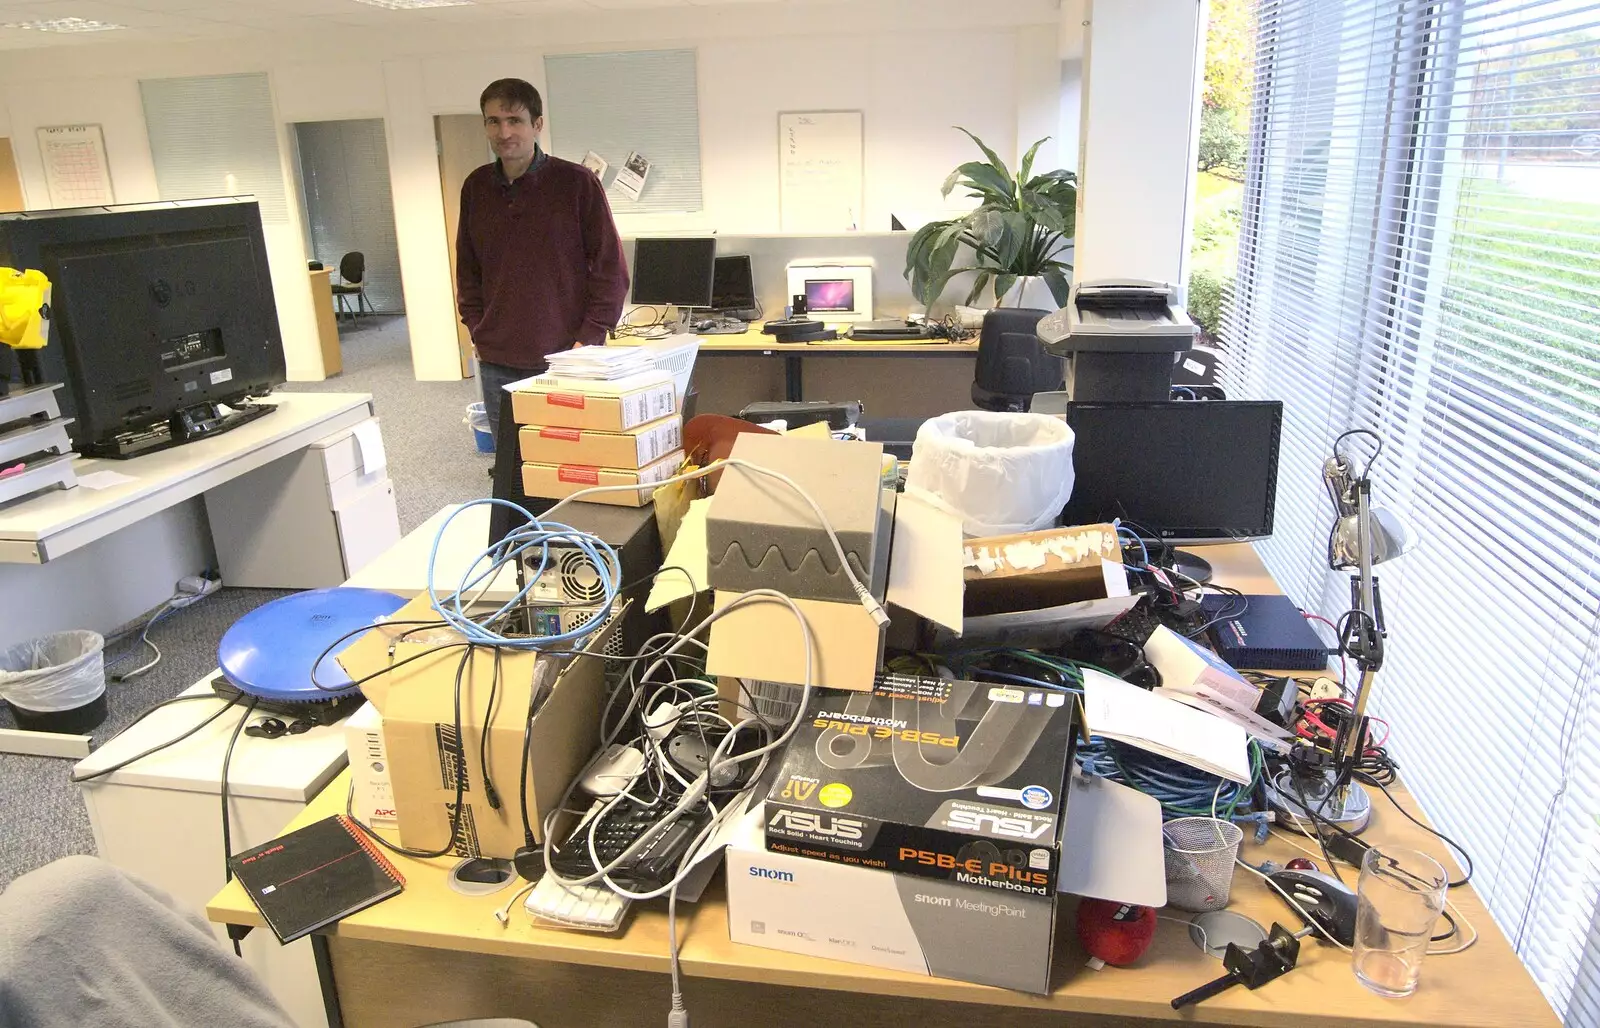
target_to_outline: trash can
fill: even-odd
[[[489,421],[483,401],[467,405],[464,423],[468,424],[474,435],[477,451],[481,453],[495,453],[495,441],[489,425]]]
[[[104,673],[104,639],[99,633],[76,629],[31,640],[0,651],[0,693],[22,729],[71,734],[83,734],[100,725],[107,716]]]

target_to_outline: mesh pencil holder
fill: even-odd
[[[1237,852],[1243,837],[1242,831],[1233,823],[1208,817],[1185,817],[1167,822],[1163,827],[1165,867],[1169,905],[1184,910],[1199,912],[1221,909],[1229,902]]]

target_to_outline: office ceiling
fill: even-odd
[[[800,5],[814,0],[474,0],[469,4],[393,10],[386,5],[413,3],[417,0],[0,0],[0,26],[22,23],[54,23],[77,31],[53,31],[16,27],[0,28],[0,51],[54,46],[128,42],[160,43],[308,31],[341,26],[370,29],[424,23],[469,24],[506,19],[667,8]],[[119,29],[96,31],[82,22],[115,24]]]

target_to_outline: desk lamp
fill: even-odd
[[[1310,773],[1290,771],[1274,780],[1277,806],[1292,827],[1309,835],[1316,831],[1315,820],[1326,820],[1350,832],[1360,832],[1370,819],[1371,800],[1353,777],[1369,736],[1365,710],[1376,674],[1383,664],[1385,632],[1381,614],[1381,598],[1373,566],[1406,553],[1412,545],[1412,536],[1398,518],[1385,509],[1371,506],[1371,470],[1382,450],[1382,438],[1368,429],[1346,431],[1335,440],[1332,456],[1324,464],[1322,477],[1337,514],[1328,539],[1328,565],[1331,570],[1356,571],[1351,579],[1352,607],[1338,622],[1341,652],[1354,659],[1361,674],[1349,715],[1335,740],[1331,764]],[[1365,436],[1375,443],[1374,453],[1357,472],[1340,445],[1352,436]]]

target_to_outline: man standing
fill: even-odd
[[[536,142],[544,124],[542,99],[534,86],[520,79],[499,79],[484,89],[479,102],[486,133],[497,160],[470,173],[462,187],[457,245],[457,280],[460,318],[470,332],[479,362],[479,377],[491,429],[498,437],[501,400],[505,384],[546,370],[548,354],[579,344],[602,344],[618,320],[629,281],[621,244],[601,182],[587,167],[545,154]]]

